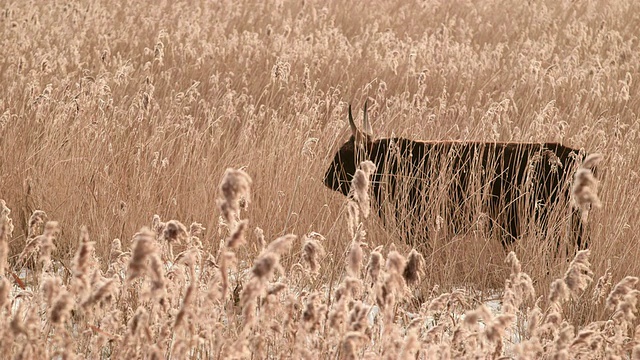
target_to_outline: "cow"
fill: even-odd
[[[583,222],[578,212],[570,204],[571,182],[584,154],[579,150],[556,143],[455,141],[417,141],[399,137],[374,139],[367,117],[367,106],[365,102],[363,122],[364,131],[356,127],[350,105],[348,113],[351,136],[339,149],[325,174],[324,185],[349,197],[352,192],[351,181],[360,163],[370,159],[377,168],[371,176],[371,188],[374,204],[384,223],[394,222],[412,246],[428,245],[429,232],[445,226],[456,235],[472,229],[483,229],[489,233],[497,234],[505,248],[528,231],[536,231],[540,234],[547,234],[548,228],[563,229],[575,246],[582,248],[587,247],[583,237]]]

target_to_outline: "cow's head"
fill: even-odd
[[[345,195],[349,194],[351,185],[351,181],[360,162],[369,159],[369,150],[372,144],[372,132],[367,116],[367,104],[365,101],[363,120],[363,125],[364,131],[358,129],[354,121],[350,104],[348,112],[351,135],[349,139],[339,149],[325,174],[324,183],[326,186]]]

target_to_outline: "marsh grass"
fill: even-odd
[[[379,3],[374,7],[364,2],[165,2],[152,5],[119,1],[7,3],[0,10],[0,133],[0,198],[7,202],[0,215],[0,303],[3,353],[35,359],[74,353],[89,357],[223,357],[251,352],[269,357],[376,356],[383,354],[428,357],[541,351],[574,355],[593,348],[593,357],[621,351],[638,356],[635,337],[633,276],[640,274],[637,222],[640,214],[636,200],[639,160],[637,53],[638,2],[485,1]],[[431,232],[428,245],[408,238],[401,226],[390,225],[322,186],[322,177],[337,148],[348,138],[347,105],[359,108],[369,100],[369,119],[377,137],[403,136],[410,139],[545,142],[557,142],[603,156],[594,175],[602,208],[591,208],[588,215],[589,261],[594,280],[581,294],[550,304],[550,284],[564,277],[574,253],[554,250],[558,239],[566,239],[567,210],[559,205],[549,222],[556,225],[543,236],[534,220],[524,225],[526,233],[505,252],[497,238],[485,235],[487,217],[472,211],[475,228],[457,235],[448,228],[459,220],[442,215],[450,200],[432,187],[425,219]],[[503,290],[514,269],[503,260],[512,249],[541,300],[528,299],[503,319],[477,306]],[[250,175],[251,202],[241,200],[220,212],[221,178],[228,167]],[[277,259],[278,279],[254,280],[252,269],[273,241],[291,233],[298,236]],[[424,257],[423,274],[403,279],[404,265],[421,261],[410,253],[413,247]],[[462,205],[473,210],[484,194],[480,176],[474,198]],[[505,340],[514,325],[522,340],[515,348]],[[475,311],[477,323],[445,314]],[[609,307],[604,299],[622,281]],[[363,319],[378,311],[373,326]]]
[[[109,270],[102,273],[87,227],[82,227],[69,278],[55,271],[49,250],[55,245],[58,222],[50,221],[31,235],[41,239],[37,262],[42,265],[37,281],[20,288],[18,282],[13,286],[2,273],[0,288],[2,350],[19,358],[88,356],[99,358],[263,358],[282,357],[307,358],[467,358],[513,356],[521,358],[598,358],[629,355],[637,356],[640,350],[637,334],[638,277],[627,276],[612,287],[609,270],[594,283],[589,250],[578,251],[564,273],[550,284],[548,297],[536,295],[533,279],[525,272],[514,251],[508,254],[505,261],[508,273],[502,287],[498,311],[475,299],[472,288],[442,292],[437,289],[419,295],[421,280],[426,276],[425,257],[414,249],[405,257],[393,245],[366,251],[366,232],[361,222],[355,229],[340,275],[332,285],[313,286],[323,268],[336,266],[318,261],[327,254],[320,242],[327,240],[316,232],[306,235],[302,243],[292,233],[270,241],[254,259],[243,257],[238,250],[249,245],[246,241],[232,240],[248,220],[240,218],[239,198],[251,203],[250,176],[242,170],[227,169],[221,182],[220,212],[236,223],[217,255],[205,250],[197,237],[203,229],[199,223],[191,226],[189,232],[179,220],[162,221],[155,215],[153,230],[145,227],[133,236],[131,248],[123,253],[120,241],[112,241]],[[588,301],[599,314],[588,319],[575,316],[575,306]],[[354,190],[369,193],[369,173],[362,179],[354,178]],[[185,241],[187,249],[173,257],[170,242]],[[6,207],[0,220],[3,230],[12,222]],[[298,261],[291,257],[292,250],[303,252]],[[353,205],[353,213],[358,216],[359,206]],[[356,190],[357,183],[366,185]]]

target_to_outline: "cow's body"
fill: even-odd
[[[404,229],[409,241],[423,241],[436,224],[436,219],[442,220],[454,233],[463,233],[479,223],[479,219],[485,219],[487,230],[498,230],[505,245],[517,238],[533,225],[545,232],[553,213],[563,219],[577,244],[581,246],[582,227],[579,216],[571,209],[570,202],[571,180],[581,157],[578,150],[554,143],[427,142],[396,138],[371,140],[369,135],[355,132],[339,150],[325,175],[325,185],[348,196],[352,179],[358,163],[369,159],[378,167],[372,177],[372,190],[380,216],[387,221],[392,220]]]

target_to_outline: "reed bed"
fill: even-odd
[[[476,357],[639,358],[637,327],[638,225],[637,182],[640,169],[637,30],[640,25],[640,4],[633,1],[515,1],[511,0],[378,2],[312,1],[179,1],[141,2],[80,0],[57,2],[17,2],[0,4],[0,199],[4,199],[0,240],[0,348],[15,358],[71,357],[116,358],[340,357],[439,358]],[[428,244],[414,244],[401,229],[385,225],[369,205],[366,179],[371,169],[363,167],[357,195],[350,200],[322,186],[322,177],[336,150],[348,138],[347,105],[360,109],[366,99],[375,136],[429,140],[557,142],[602,156],[595,174],[580,173],[574,182],[577,204],[587,209],[588,252],[556,251],[557,239],[531,230],[507,249],[481,231],[431,233]],[[420,220],[444,225],[435,210]],[[448,203],[434,191],[433,206]]]
[[[578,251],[563,275],[551,283],[549,296],[537,296],[532,280],[513,251],[504,260],[510,272],[494,311],[463,288],[444,293],[436,289],[421,295],[419,285],[425,274],[425,257],[414,249],[405,257],[393,246],[366,250],[367,234],[359,218],[368,201],[370,163],[364,162],[353,182],[355,190],[348,219],[352,240],[346,250],[343,275],[328,284],[316,285],[320,272],[337,265],[324,263],[326,238],[316,232],[301,236],[288,234],[267,243],[263,237],[246,238],[247,222],[244,209],[251,201],[251,177],[243,170],[227,169],[221,181],[218,205],[221,214],[218,232],[222,244],[215,255],[204,248],[199,237],[205,229],[197,222],[188,228],[176,219],[164,222],[156,215],[149,226],[134,234],[129,249],[123,249],[119,238],[112,241],[107,270],[103,272],[88,230],[82,227],[70,270],[50,256],[60,235],[58,222],[41,220],[47,216],[43,211],[33,212],[31,239],[19,258],[35,257],[34,267],[20,276],[5,266],[0,283],[0,330],[3,352],[19,358],[309,358],[438,358],[576,358],[595,359],[625,356],[640,357],[637,277],[627,276],[612,286],[610,270],[594,282],[589,250]],[[587,302],[599,310],[598,320],[574,326],[570,306]],[[0,239],[4,249],[14,230],[11,212],[3,200]],[[262,250],[254,259],[240,257],[241,249],[251,243]],[[0,263],[6,264],[6,250]],[[182,249],[174,256],[173,247]]]

